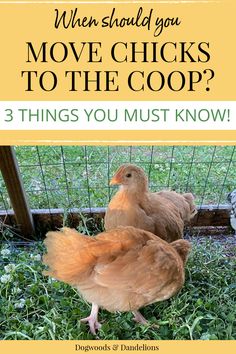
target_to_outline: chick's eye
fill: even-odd
[[[131,177],[131,173],[127,173],[129,174],[126,174],[126,177],[130,178]]]

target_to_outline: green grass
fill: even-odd
[[[236,339],[236,248],[225,244],[207,238],[200,241],[196,238],[192,239],[193,247],[186,269],[186,284],[179,294],[167,301],[150,305],[140,311],[151,323],[147,326],[139,325],[133,322],[131,313],[110,313],[104,310],[100,310],[100,320],[103,326],[98,335],[98,339],[220,339],[224,340]],[[39,242],[26,246],[17,247],[12,243],[6,243],[2,245],[1,253],[1,262],[5,262],[0,269],[0,339],[43,339],[47,340],[58,339],[95,339],[89,332],[86,324],[81,324],[79,319],[88,315],[90,307],[73,288],[65,284],[42,275],[43,266],[40,259],[43,252],[43,244]]]
[[[188,191],[194,193],[198,204],[226,203],[226,195],[235,188],[236,151],[234,146],[178,146],[174,147],[170,146],[109,146],[63,146],[19,146],[15,149],[27,195],[32,209],[39,208],[72,208],[105,207],[116,190],[109,187],[109,180],[117,168],[123,163],[131,162],[143,167],[149,177],[151,191],[169,188],[182,192]],[[10,203],[4,183],[0,175],[0,209],[10,208]]]

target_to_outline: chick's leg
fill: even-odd
[[[142,315],[139,311],[133,311],[134,317],[134,321],[138,322],[142,324],[148,324],[148,322]]]
[[[90,329],[91,333],[94,335],[96,335],[96,330],[99,330],[101,328],[101,324],[98,321],[98,316],[99,306],[96,304],[92,303],[92,307],[91,312],[89,316],[80,320],[82,322],[88,322]]]

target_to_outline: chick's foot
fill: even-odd
[[[98,312],[99,308],[98,305],[94,304],[92,304],[92,307],[90,315],[88,317],[81,319],[80,318],[80,322],[86,323],[86,322],[88,323],[90,328],[90,332],[94,335],[96,335],[96,331],[100,329],[101,328],[101,324],[98,321]]]
[[[88,323],[90,328],[90,332],[94,335],[96,335],[96,331],[100,329],[101,327],[101,325],[97,320],[90,316],[87,317],[82,319],[79,321],[85,323],[87,322]]]
[[[148,322],[142,315],[139,311],[133,311],[134,316],[133,320],[134,318],[134,321],[139,323],[147,325],[148,323]]]

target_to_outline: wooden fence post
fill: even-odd
[[[17,223],[21,230],[22,234],[29,237],[33,235],[35,231],[34,226],[33,218],[29,207],[26,195],[24,189],[18,165],[13,147],[9,146],[0,146],[0,169],[2,173],[8,192],[15,215]]]

